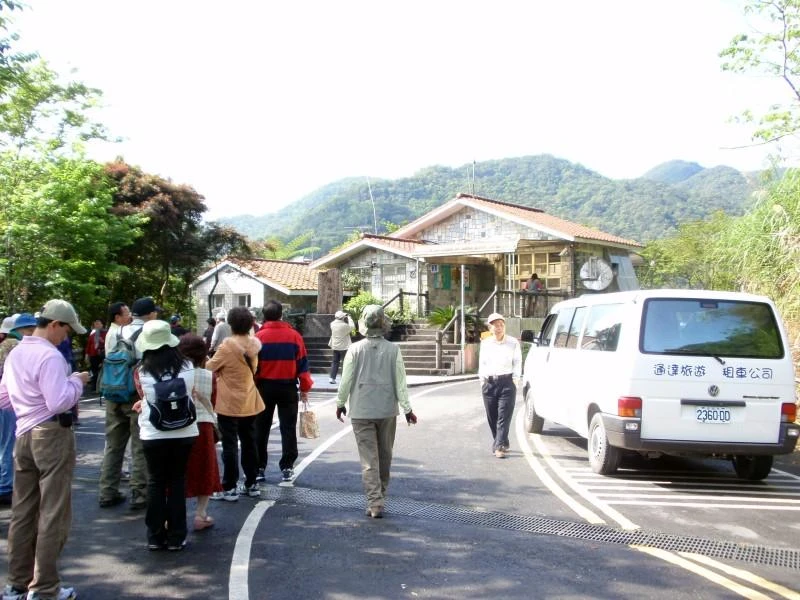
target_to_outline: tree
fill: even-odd
[[[32,311],[54,296],[69,298],[80,312],[104,315],[106,303],[106,283],[116,270],[116,265],[110,259],[134,238],[135,218],[119,218],[111,214],[112,188],[100,165],[82,158],[53,160],[17,158],[7,153],[0,157],[0,230],[3,236],[4,251],[0,257],[0,311],[7,313],[22,310]]]
[[[749,0],[744,8],[745,13],[766,22],[766,31],[737,35],[720,55],[725,61],[722,66],[723,70],[739,73],[758,73],[780,78],[786,85],[789,95],[787,102],[774,104],[762,115],[758,116],[747,110],[743,115],[746,120],[757,124],[753,137],[764,142],[775,141],[793,134],[800,129],[800,0]]]
[[[124,249],[116,259],[126,270],[111,282],[112,298],[131,299],[139,296],[152,295],[169,308],[182,314],[192,314],[190,287],[196,278],[210,263],[226,253],[246,255],[250,252],[246,239],[231,229],[202,223],[202,215],[206,210],[203,197],[190,186],[171,182],[155,175],[146,174],[137,168],[118,160],[106,165],[106,173],[115,183],[113,212],[120,217],[138,215],[140,222],[139,234],[130,246]]]
[[[316,246],[304,246],[313,238],[314,231],[308,231],[300,235],[285,243],[277,238],[269,238],[257,243],[254,250],[257,255],[267,259],[282,260],[290,260],[297,257],[311,256],[320,251],[320,247]]]

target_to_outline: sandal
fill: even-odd
[[[197,516],[194,517],[194,531],[200,531],[212,527],[214,524],[214,519],[210,516],[206,515],[205,517]]]

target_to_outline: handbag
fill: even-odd
[[[299,437],[309,439],[314,439],[319,437],[319,426],[316,417],[315,412],[308,408],[308,403],[303,403],[305,409],[298,413],[299,419]]]

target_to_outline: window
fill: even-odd
[[[765,303],[698,299],[654,298],[646,301],[643,310],[643,323],[640,344],[642,352],[702,356],[780,359],[785,354],[778,325],[771,307]]]
[[[235,306],[240,307],[251,307],[251,294],[239,294],[234,296],[234,302]]]
[[[387,300],[391,298],[399,292],[401,288],[406,288],[406,266],[404,262],[400,264],[384,264],[381,268],[382,290],[382,299]]]
[[[224,308],[224,294],[214,294],[210,296],[210,306],[211,310],[216,309]]]
[[[516,271],[513,278],[518,279],[518,288],[522,289],[523,285],[530,277],[532,273],[536,272],[546,289],[559,289],[561,286],[561,257],[559,253],[555,252],[537,252],[533,253],[519,253],[515,258]]]
[[[569,334],[570,325],[576,309],[568,308],[559,313],[555,327],[555,338],[553,346],[557,348],[562,348],[567,347],[567,341]]]
[[[567,348],[577,348],[578,338],[579,338],[584,317],[587,311],[587,307],[580,307],[575,310],[574,316],[570,325],[569,334],[566,345]]]
[[[618,304],[598,305],[592,307],[586,321],[581,342],[581,348],[585,350],[606,351],[616,351],[621,327],[622,305]]]

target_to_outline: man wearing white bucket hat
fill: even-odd
[[[516,383],[521,377],[521,349],[518,340],[506,334],[504,317],[498,313],[491,313],[487,320],[491,335],[481,341],[478,373],[487,417],[493,439],[492,450],[496,458],[505,458],[509,448],[508,434],[516,400]]]

